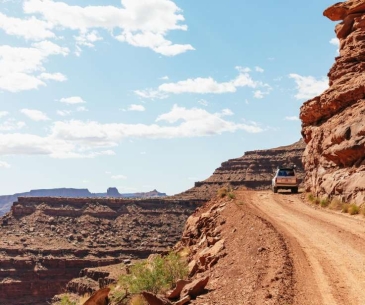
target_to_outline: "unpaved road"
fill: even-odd
[[[303,203],[303,195],[275,194],[270,191],[243,191],[237,193],[237,199],[245,202],[262,217],[269,221],[283,236],[287,244],[293,260],[295,284],[294,305],[308,304],[317,305],[365,305],[365,218],[361,216],[351,216],[318,208]]]

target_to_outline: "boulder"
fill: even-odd
[[[209,280],[209,276],[207,276],[202,278],[194,280],[192,283],[186,285],[182,291],[180,296],[182,300],[184,297],[189,296],[195,298],[203,293],[206,286]]]

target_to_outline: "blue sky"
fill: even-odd
[[[122,192],[147,191],[154,189],[172,194],[183,191],[193,186],[194,182],[208,177],[223,161],[243,155],[244,151],[269,148],[293,143],[300,139],[299,109],[303,102],[325,90],[328,82],[326,75],[337,54],[338,43],[334,34],[334,23],[323,17],[321,12],[334,2],[310,0],[300,6],[296,1],[261,1],[231,0],[223,1],[118,0],[108,1],[94,0],[86,2],[79,0],[0,0],[0,194],[10,194],[32,189],[64,187],[87,188],[92,192],[103,192],[110,186],[116,186]]]

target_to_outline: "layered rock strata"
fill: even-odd
[[[297,169],[298,178],[302,181],[304,177],[304,171],[302,163],[302,158],[305,147],[305,143],[302,139],[291,145],[271,149],[263,150],[247,151],[241,158],[232,159],[222,163],[221,166],[214,171],[213,175],[204,181],[196,182],[194,187],[178,196],[182,198],[192,198],[209,199],[215,196],[218,189],[227,184],[233,188],[240,187],[245,187],[249,189],[267,189],[271,187],[271,180],[275,171],[278,166],[291,166],[295,165]]]
[[[339,196],[348,201],[354,201],[360,204],[365,200],[365,125],[364,117],[365,107],[365,0],[353,0],[335,4],[324,11],[324,15],[333,21],[342,21],[336,25],[335,31],[340,43],[340,53],[328,74],[330,87],[322,94],[304,103],[301,109],[300,117],[302,121],[302,134],[307,144],[303,159],[304,166],[306,171],[305,185],[307,190],[318,196]]]
[[[181,236],[184,224],[189,215],[205,201],[149,199],[137,200],[94,198],[63,198],[21,197],[13,204],[11,212],[0,218],[0,299],[5,304],[11,305],[32,304],[46,304],[47,299],[63,291],[68,281],[78,276],[81,269],[118,263],[128,258],[145,258],[152,253],[159,253],[164,252],[175,244]]]

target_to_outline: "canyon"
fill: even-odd
[[[179,198],[196,198],[208,200],[216,195],[218,189],[224,186],[228,186],[232,188],[240,187],[257,190],[267,189],[271,189],[271,180],[278,166],[295,166],[298,178],[302,183],[305,174],[302,162],[303,153],[305,148],[305,143],[302,139],[290,145],[269,149],[262,150],[248,151],[241,157],[229,160],[222,163],[220,167],[216,169],[210,177],[203,181],[196,182],[194,187],[176,196]]]
[[[126,259],[136,259],[145,258],[152,253],[159,253],[167,251],[179,240],[186,220],[196,208],[206,202],[201,200],[145,199],[136,200],[115,198],[72,198],[40,197],[20,197],[13,205],[10,212],[0,219],[0,295],[0,300],[8,305],[35,304],[43,304],[56,294],[62,292],[68,281],[78,276],[81,269],[119,263]]]
[[[165,193],[161,193],[155,190],[148,192],[132,193],[128,193],[120,194],[117,188],[113,187],[109,187],[106,193],[92,193],[87,189],[64,188],[48,189],[42,189],[32,190],[28,192],[16,193],[18,194],[0,196],[0,216],[3,215],[9,211],[13,202],[17,201],[18,197],[63,197],[78,198],[82,197],[101,198],[105,197],[122,198],[144,198],[165,197],[166,195]]]
[[[324,15],[333,21],[342,21],[335,26],[336,35],[339,40],[339,55],[328,74],[329,80],[329,88],[322,94],[304,103],[300,111],[300,117],[302,121],[302,134],[307,144],[303,157],[303,162],[306,173],[305,184],[306,190],[320,197],[337,197],[345,201],[352,201],[360,205],[365,201],[365,123],[363,119],[365,111],[365,89],[364,85],[365,75],[365,2],[360,0],[353,0],[335,4],[324,11]]]

